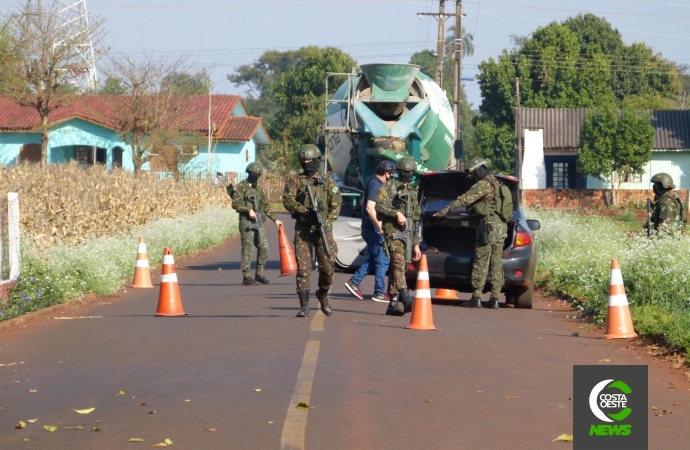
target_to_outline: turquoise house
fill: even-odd
[[[199,96],[179,96],[172,107],[183,109],[185,118],[182,130],[206,137],[209,133],[209,112],[210,108],[211,147],[207,145],[190,146],[180,150],[180,169],[187,173],[203,174],[220,172],[227,176],[238,173],[243,173],[248,163],[255,161],[257,146],[270,144],[270,139],[260,118],[249,116],[239,95],[214,95],[210,96]],[[131,148],[118,135],[117,117],[111,113],[112,103],[105,101],[106,97],[95,95],[83,95],[69,105],[55,110],[49,117],[50,126],[48,154],[48,162],[55,164],[76,161],[85,166],[104,164],[108,169],[119,167],[133,171],[134,167]],[[13,165],[25,161],[40,162],[40,119],[36,111],[28,107],[23,107],[6,98],[0,98],[0,165]],[[159,156],[152,153],[141,169],[163,172],[171,171]],[[119,101],[128,101],[124,95]]]

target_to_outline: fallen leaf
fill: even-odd
[[[423,403],[432,403],[432,401],[431,400],[427,400]]]
[[[560,441],[567,442],[573,442],[573,436],[571,435],[566,434],[562,434],[552,441],[554,442]]]
[[[517,396],[507,396],[504,398],[509,399],[516,399],[519,397]]]
[[[24,441],[27,442],[31,439],[25,438],[24,437]]]
[[[26,428],[26,423],[22,421],[20,421],[15,425],[15,429],[22,429]]]
[[[148,414],[156,414],[156,411],[154,410],[150,411],[149,410]]]
[[[477,389],[477,393],[481,393],[484,391],[478,390]]]
[[[85,429],[81,426],[76,426],[74,427],[63,427],[63,429],[68,430],[83,430]]]
[[[191,400],[189,399],[185,399],[184,402],[191,402]]]
[[[309,408],[309,405],[303,402],[299,402],[296,406],[296,408],[301,409],[305,409]]]
[[[655,406],[652,406],[652,410],[657,410],[659,409]]]
[[[93,427],[92,432],[97,432],[101,431],[101,429],[97,427]]]
[[[268,421],[268,424],[272,424],[275,422],[273,421]]]
[[[139,406],[148,406],[148,403],[143,402],[139,404],[141,405]]]
[[[602,360],[598,360],[598,362],[610,362],[610,359],[600,359]]]
[[[259,388],[258,389],[254,389],[255,392],[260,392],[263,390]]]
[[[673,406],[681,406],[681,404],[677,403],[673,403]]]
[[[94,411],[96,409],[94,408],[88,408],[90,409],[78,410],[75,409],[73,410],[79,414],[88,414]]]
[[[50,432],[54,432],[58,430],[58,427],[56,426],[48,425],[44,425],[44,429]]]
[[[575,331],[573,331],[572,333],[571,331],[571,336],[573,337],[577,337],[579,336],[579,332]]]
[[[131,438],[130,437],[129,442],[143,442],[145,441],[141,438]]]
[[[159,443],[154,445],[153,444],[153,448],[164,448],[169,446],[165,443]]]
[[[120,390],[118,394],[115,395],[118,396],[124,396],[125,394],[125,392],[121,390]]]
[[[574,398],[570,397],[567,399],[572,401],[573,399]]]
[[[38,419],[38,418],[34,419],[30,419],[26,421],[30,423],[35,423]]]
[[[201,431],[209,431],[211,432],[216,431],[216,428],[205,428]]]
[[[165,439],[164,443],[165,443],[170,446],[174,444],[173,443],[170,439]]]
[[[31,393],[35,393],[38,391],[34,389],[29,389],[28,392]]]

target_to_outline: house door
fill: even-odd
[[[41,144],[26,144],[20,148],[20,152],[19,159],[20,162],[41,162]]]
[[[97,164],[101,164],[106,165],[107,153],[106,149],[102,148],[95,148],[95,161]]]

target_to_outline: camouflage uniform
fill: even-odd
[[[232,206],[239,214],[239,227],[242,245],[241,258],[241,268],[244,279],[249,277],[251,261],[253,252],[253,246],[257,248],[257,256],[256,273],[257,277],[263,276],[263,270],[268,254],[269,246],[264,232],[256,229],[248,229],[249,226],[255,222],[250,219],[249,211],[253,209],[257,215],[261,212],[275,222],[276,219],[267,200],[264,191],[253,186],[248,180],[242,180],[235,188],[232,198]],[[258,205],[253,204],[249,199],[252,195],[256,195]]]
[[[680,214],[680,199],[669,191],[663,194],[653,202],[652,207],[653,209],[651,219],[654,230],[658,230],[663,225],[669,225],[679,223],[681,219]]]
[[[443,217],[450,211],[458,207],[469,206],[471,211],[481,217],[485,217],[488,225],[488,243],[480,246],[479,239],[479,228],[477,231],[475,247],[475,258],[473,264],[471,278],[473,293],[473,298],[480,298],[482,294],[489,268],[492,282],[491,287],[491,297],[497,299],[504,282],[504,276],[502,264],[502,256],[504,243],[507,236],[507,225],[496,213],[495,186],[498,182],[493,175],[489,174],[473,185],[465,194],[459,197],[447,207],[439,212],[439,217]]]
[[[296,219],[294,244],[298,268],[296,279],[297,293],[310,290],[310,273],[312,266],[312,260],[310,250],[310,245],[314,244],[318,266],[319,274],[318,285],[321,293],[326,293],[330,290],[333,280],[335,258],[338,250],[337,245],[332,235],[332,222],[336,220],[340,211],[342,200],[338,186],[331,178],[322,176],[317,173],[310,177],[302,174],[290,176],[286,182],[283,194],[283,203],[287,211]],[[312,191],[318,203],[327,231],[327,238],[331,251],[331,259],[328,258],[315,216],[310,214],[311,203],[307,187],[307,183],[312,186]]]

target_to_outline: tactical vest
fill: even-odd
[[[319,206],[319,211],[325,216],[328,210],[328,194],[325,183],[321,183],[317,182],[316,185],[312,185],[312,192]],[[309,180],[314,178],[301,175],[299,177],[300,188],[297,193],[296,200],[299,204],[303,205],[308,208],[312,208],[311,200],[309,195],[308,188]],[[296,220],[299,223],[307,225],[319,225],[316,221],[312,220],[312,216],[303,214],[301,215],[292,215]],[[322,177],[314,179],[317,180]]]
[[[473,204],[469,208],[469,212],[482,218],[487,217],[489,220],[496,219],[500,220],[496,214],[495,186],[494,181],[488,177],[494,178],[489,174],[485,179],[490,183],[490,192],[479,201]]]
[[[400,197],[400,194],[410,193],[411,208],[411,212],[413,216],[418,212],[419,208],[417,196],[417,191],[409,185],[405,186],[400,180],[388,180],[383,186],[389,194],[388,198],[391,203],[393,208],[400,211],[404,214],[405,212],[405,202],[407,199]],[[377,213],[377,219],[381,220],[383,226],[384,234],[386,235],[397,232],[402,230],[402,228],[397,222],[397,217],[381,216]]]

